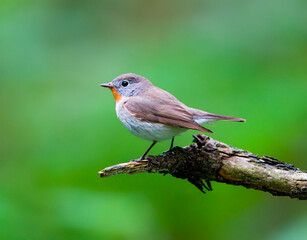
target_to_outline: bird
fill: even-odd
[[[117,116],[127,130],[136,136],[142,139],[153,142],[150,146],[140,158],[132,161],[140,161],[144,159],[155,144],[164,140],[171,139],[170,149],[173,149],[174,138],[186,130],[191,129],[209,133],[214,133],[210,130],[200,125],[218,120],[224,120],[240,122],[245,122],[245,119],[233,117],[218,115],[186,106],[170,93],[153,85],[150,80],[142,76],[132,73],[127,73],[118,76],[109,83],[100,84],[101,87],[105,87],[110,89],[116,102],[116,112]]]

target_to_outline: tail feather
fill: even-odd
[[[216,120],[224,120],[233,121],[240,122],[244,122],[247,120],[240,118],[232,117],[220,115],[210,114],[212,113],[207,113],[200,117],[203,118],[215,121]]]
[[[199,124],[208,122],[220,120],[224,120],[240,122],[245,122],[245,119],[233,117],[228,116],[218,115],[206,112],[196,109],[190,108],[192,109],[190,109],[196,122],[200,123]]]

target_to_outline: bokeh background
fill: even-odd
[[[247,123],[217,122],[213,128],[215,139],[262,155],[272,156],[307,170],[306,151],[307,3],[303,0],[216,1],[212,0],[171,1],[112,0],[106,1],[58,0],[33,1],[0,0],[0,86],[1,123],[0,144],[1,148],[0,187],[0,239],[9,239],[184,239],[265,239],[307,239],[307,202],[281,197],[275,197],[263,192],[213,182],[214,191],[204,195],[186,181],[156,174],[123,175],[101,180],[97,173],[102,168],[139,157],[150,143],[135,137],[125,130],[115,114],[115,103],[109,90],[100,88],[98,84],[110,81],[119,74],[133,72],[147,77],[156,85],[172,93],[187,105],[214,113],[247,118]],[[175,139],[176,145],[183,146],[190,144],[195,131],[188,131]],[[151,153],[156,154],[168,149],[169,141],[157,144]]]

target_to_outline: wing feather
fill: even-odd
[[[197,130],[205,132],[213,133],[212,131],[200,125],[194,121],[193,114],[186,110],[187,107],[174,97],[170,94],[162,90],[163,94],[158,95],[156,94],[150,94],[154,97],[137,96],[131,97],[123,104],[131,114],[132,114],[138,119],[151,122],[160,123],[172,126]]]

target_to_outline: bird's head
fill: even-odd
[[[127,73],[121,75],[117,77],[112,81],[108,83],[102,84],[99,86],[110,88],[116,101],[119,101],[122,97],[123,96],[129,97],[136,96],[146,91],[150,87],[152,86],[151,82],[147,79],[139,75],[131,73]]]

